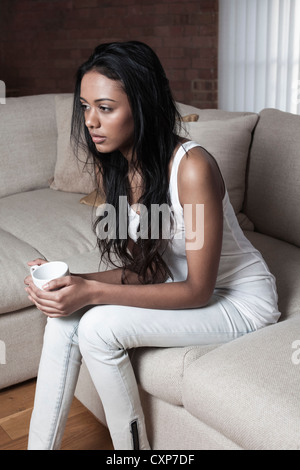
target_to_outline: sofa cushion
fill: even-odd
[[[193,346],[173,348],[137,348],[131,352],[131,359],[139,385],[144,390],[150,394],[170,403],[176,405],[182,405],[182,381],[185,369],[190,363],[220,345],[206,345],[204,346]]]
[[[259,121],[255,131],[249,164],[247,197],[244,210],[254,224],[257,231],[283,240],[294,244],[300,247],[300,149],[300,116],[272,109],[266,109],[261,112]]]
[[[73,105],[73,94],[61,94],[55,96],[55,107],[58,132],[57,147],[57,158],[54,175],[54,179],[51,185],[52,189],[70,192],[89,194],[95,187],[93,167],[91,164],[85,165],[86,159],[86,155],[84,151],[80,151],[77,159],[74,154],[70,141],[72,111]]]
[[[246,236],[256,248],[260,251],[268,265],[271,272],[275,276],[278,294],[278,302],[279,310],[282,314],[280,319],[281,321],[287,318],[300,315],[300,250],[296,247],[290,244],[256,232],[245,232]]]
[[[43,335],[47,317],[40,312],[34,307],[32,307],[9,313],[0,316],[1,329],[0,332],[0,339],[5,343],[6,351],[6,364],[0,366],[1,371],[0,376],[0,389],[28,380],[36,376],[42,347]],[[20,411],[22,406],[20,402]]]
[[[252,136],[252,132],[257,122],[258,116],[253,114],[222,120],[202,120],[204,116],[200,114],[201,118],[199,122],[194,122],[186,123],[181,133],[181,135],[197,142],[214,156],[219,165],[221,171],[225,181],[230,199],[236,214],[240,213],[244,201],[247,163]]]
[[[0,199],[0,210],[1,216],[0,227],[34,248],[49,260],[63,260],[73,256],[92,251],[96,246],[96,238],[92,230],[92,208],[86,205],[79,204],[80,194],[57,191],[48,188],[39,190],[17,194]]]
[[[36,249],[9,233],[0,229],[0,240],[1,238],[0,248],[0,314],[20,309],[32,305],[28,299],[24,287],[23,279],[29,274],[29,269],[27,263],[27,261],[40,257],[41,255]]]
[[[35,96],[12,98],[7,98],[5,105],[0,106],[0,127],[1,131],[0,148],[1,161],[0,182],[0,198],[12,194],[49,186],[49,179],[53,177],[56,158],[56,147],[57,133],[54,102],[54,95],[39,95]]]
[[[186,409],[193,415],[245,449],[262,449],[279,450],[300,449],[300,393],[299,380],[300,366],[293,358],[294,351],[293,345],[296,340],[300,340],[300,316],[292,319],[267,327],[224,345],[210,352],[191,364],[186,370],[183,382],[183,402]]]
[[[198,121],[205,121],[224,120],[242,117],[251,115],[256,114],[251,112],[237,112],[227,111],[219,109],[203,109],[182,103],[177,102],[177,107],[179,112],[182,117],[189,114],[198,114]]]

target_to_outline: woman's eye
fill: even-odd
[[[112,108],[110,108],[106,106],[99,106],[99,109],[104,112],[108,112],[112,111]]]
[[[110,107],[101,105],[100,107],[99,105],[99,110],[105,113],[111,112],[112,111],[112,107],[111,109]],[[81,103],[81,107],[83,111],[84,112],[88,111],[90,108],[90,106],[84,103]]]

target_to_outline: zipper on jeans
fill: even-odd
[[[130,423],[131,431],[132,436],[133,450],[139,450],[139,437],[138,433],[137,420],[135,420]]]

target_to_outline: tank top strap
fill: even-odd
[[[188,141],[181,145],[177,151],[174,157],[172,166],[169,187],[170,191],[170,195],[172,204],[180,204],[178,193],[178,169],[181,161],[185,154],[190,150],[195,147],[201,147],[200,144],[194,141]]]

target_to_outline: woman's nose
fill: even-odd
[[[98,116],[96,110],[90,109],[90,110],[87,116],[86,115],[85,123],[88,128],[97,128],[101,127],[101,124]]]

